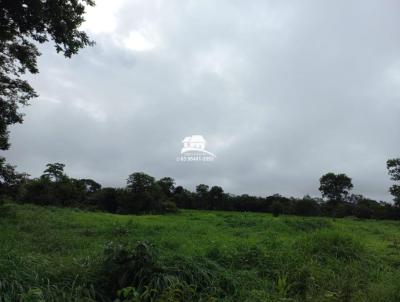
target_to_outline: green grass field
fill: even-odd
[[[190,271],[186,275],[186,286],[191,289],[192,294],[187,294],[187,288],[176,286],[161,290],[152,283],[143,289],[153,292],[152,300],[161,301],[373,301],[400,302],[400,222],[349,219],[309,218],[290,216],[273,217],[267,214],[223,212],[185,211],[171,215],[126,216],[82,211],[71,209],[49,208],[27,205],[6,204],[7,211],[0,216],[0,301],[90,301],[102,299],[106,301],[113,299],[98,284],[98,280],[108,273],[101,270],[104,260],[104,251],[107,246],[121,244],[134,248],[138,241],[147,241],[155,255],[158,265],[174,268],[177,276],[183,276],[182,272]],[[147,299],[142,295],[127,301],[139,301]]]

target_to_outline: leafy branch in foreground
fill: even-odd
[[[27,81],[20,77],[27,72],[34,74],[38,73],[37,59],[40,54],[36,44],[42,44],[51,40],[55,43],[56,51],[63,53],[65,57],[69,58],[85,46],[90,46],[94,44],[84,31],[79,30],[80,25],[84,22],[85,5],[94,6],[94,0],[72,0],[68,1],[58,0],[51,1],[47,0],[0,0],[0,150],[6,150],[10,147],[8,126],[17,123],[23,123],[23,114],[17,110],[22,106],[28,105],[28,101],[38,95]]]

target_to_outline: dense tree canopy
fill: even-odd
[[[85,5],[94,5],[93,0],[0,0],[0,149],[5,150],[9,148],[8,131],[8,126],[23,121],[23,115],[19,110],[20,106],[27,105],[29,100],[37,96],[34,90],[27,81],[20,78],[25,72],[38,73],[37,58],[40,54],[36,45],[52,40],[55,44],[56,51],[63,53],[66,57],[70,57],[84,47],[93,44],[85,32],[79,30],[80,25],[84,22]]]
[[[327,173],[320,178],[320,185],[319,189],[323,197],[328,199],[329,202],[332,207],[332,215],[334,218],[337,216],[337,212],[339,204],[344,202],[349,194],[350,191],[353,187],[351,179],[345,174],[341,174]]]
[[[166,196],[171,197],[173,194],[175,190],[175,182],[173,178],[169,177],[164,177],[157,181],[157,183],[161,188],[163,192]]]
[[[143,193],[149,192],[151,189],[155,184],[155,178],[142,172],[137,172],[130,175],[129,176],[127,180],[127,187],[134,193],[140,194]]]
[[[345,174],[341,174],[327,173],[320,178],[320,185],[319,189],[324,197],[328,198],[329,201],[334,202],[339,202],[344,201],[347,196],[348,196],[349,192],[353,187],[351,179]]]
[[[209,192],[209,201],[208,208],[214,210],[223,209],[224,207],[224,192],[221,186],[212,186]]]
[[[398,183],[393,185],[390,188],[390,193],[394,196],[394,200],[396,205],[400,206],[400,158],[396,158],[398,159],[391,159],[387,161],[387,166],[390,177],[391,175],[391,180],[392,180]]]

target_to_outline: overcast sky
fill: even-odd
[[[385,165],[387,158],[400,157],[400,2],[396,0],[356,1],[311,1],[167,0],[163,1],[97,0],[97,7],[89,9],[84,28],[97,43],[95,47],[85,49],[70,60],[58,55],[50,44],[42,48],[39,63],[40,74],[28,77],[40,96],[26,110],[25,123],[11,127],[11,149],[5,153],[8,161],[35,177],[40,176],[47,162],[65,162],[67,175],[79,178],[91,178],[106,186],[124,186],[129,173],[143,171],[156,177],[171,176],[180,184],[192,190],[198,184],[221,185],[227,192],[263,195],[278,193],[288,196],[319,195],[318,188],[319,177],[326,172],[343,172],[353,178],[354,192],[370,197],[388,201],[392,199],[388,192],[390,181]],[[207,141],[207,149],[218,156],[212,163],[176,163],[184,137],[200,133]]]

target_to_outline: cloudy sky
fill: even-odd
[[[39,61],[40,75],[28,76],[40,97],[24,110],[26,114],[25,123],[11,127],[11,149],[5,153],[8,161],[35,177],[40,175],[47,162],[64,162],[68,175],[75,177],[90,177],[104,185],[123,186],[129,173],[142,170],[156,177],[170,176],[191,190],[198,184],[221,185],[227,192],[265,195],[279,192],[288,196],[318,195],[318,180],[322,174],[329,171],[346,173],[353,178],[354,191],[376,199],[391,200],[388,190],[390,183],[385,166],[386,159],[400,156],[400,2],[396,0],[356,1],[313,1],[163,0],[97,0],[97,7],[89,9],[84,28],[97,43],[95,47],[85,49],[70,60],[57,54],[51,44],[41,48],[42,55]],[[201,133],[207,141],[207,149],[216,154],[217,159],[210,163],[176,163],[184,136]]]

